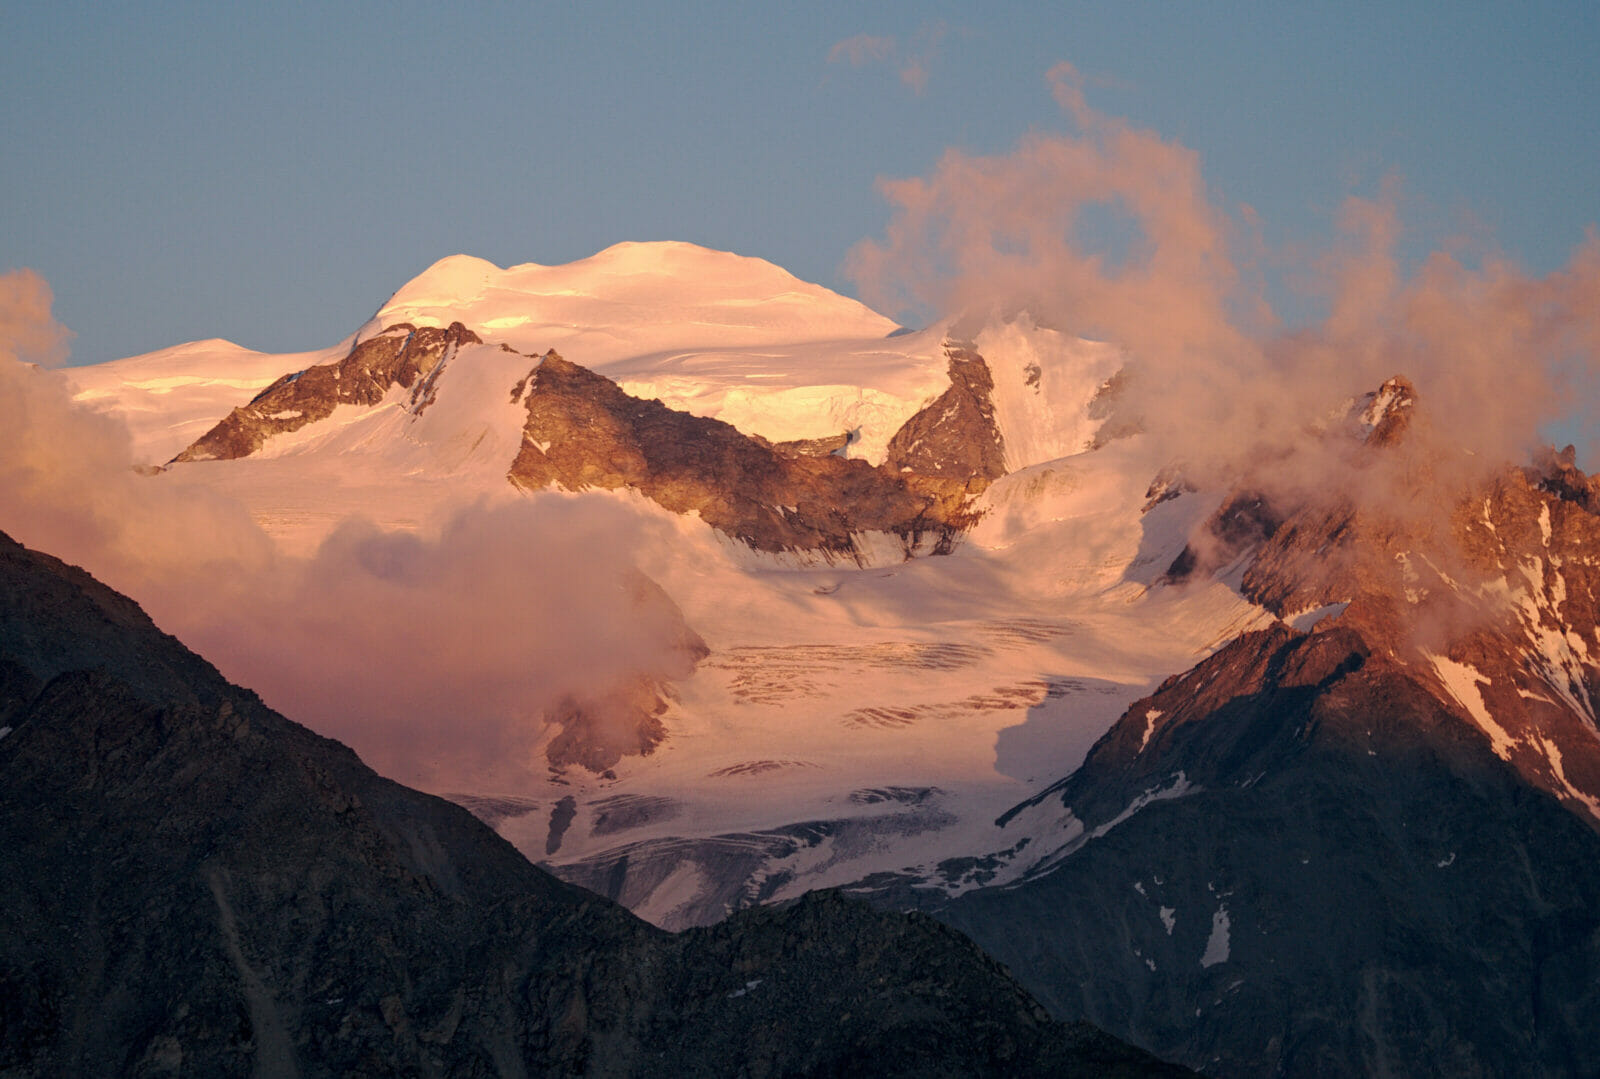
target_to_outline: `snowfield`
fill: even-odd
[[[1089,403],[1119,362],[1115,349],[1034,326],[1025,319],[987,327],[969,344],[988,360],[1009,473],[981,496],[982,522],[951,554],[862,567],[760,555],[625,491],[559,496],[624,501],[672,537],[645,550],[638,567],[664,589],[711,650],[665,712],[666,742],[600,776],[573,767],[555,775],[535,760],[518,788],[445,791],[478,809],[495,804],[495,826],[525,853],[573,879],[611,891],[643,916],[672,928],[718,919],[732,907],[901,869],[928,876],[941,860],[1011,849],[1027,827],[995,828],[995,817],[1071,771],[1129,704],[1267,615],[1222,583],[1152,587],[1216,500],[1189,494],[1145,508],[1152,470],[1135,438],[1089,450],[1097,428]],[[434,376],[435,400],[419,413],[398,388],[373,407],[340,406],[331,418],[274,438],[248,459],[178,464],[147,481],[237,498],[289,556],[307,556],[349,516],[427,536],[463,506],[558,496],[519,493],[505,478],[527,413],[510,392],[547,349],[616,380],[626,390],[775,441],[851,434],[847,454],[877,463],[898,426],[947,388],[944,326],[906,333],[869,309],[760,260],[679,244],[621,244],[572,265],[500,267],[465,255],[443,259],[398,291],[351,340],[401,324],[469,326],[486,343],[459,349]],[[344,356],[351,341],[314,353],[272,356],[209,340],[68,373],[82,402],[128,421],[138,463],[161,464],[277,377]],[[1227,959],[1226,908],[1207,960]],[[1060,848],[1059,810],[1036,829]],[[1440,674],[1457,694],[1473,687],[1441,662]]]

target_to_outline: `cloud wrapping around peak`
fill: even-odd
[[[692,635],[675,605],[641,576],[634,564],[659,525],[610,499],[543,493],[511,504],[464,506],[433,537],[386,531],[367,521],[349,520],[332,533],[312,559],[283,565],[266,590],[243,597],[243,605],[188,619],[183,636],[282,712],[356,747],[378,771],[432,790],[517,790],[548,767],[541,752],[553,733],[545,720],[567,700],[600,701],[645,682],[656,684],[688,675],[693,669]]]
[[[1596,401],[1593,367],[1600,328],[1600,244],[1591,233],[1565,268],[1542,278],[1531,277],[1501,257],[1466,246],[1433,255],[1409,278],[1398,261],[1400,183],[1391,180],[1375,198],[1350,197],[1340,212],[1335,248],[1303,260],[1302,275],[1320,288],[1329,312],[1322,324],[1285,329],[1271,308],[1255,266],[1289,256],[1263,250],[1258,221],[1247,211],[1230,215],[1208,189],[1196,151],[1093,109],[1076,69],[1060,63],[1046,79],[1072,131],[1026,135],[1009,154],[984,155],[948,150],[927,176],[879,181],[892,214],[883,236],[855,246],[845,266],[867,302],[893,315],[911,311],[975,321],[1027,312],[1043,324],[1080,336],[1114,342],[1125,351],[1128,376],[1116,409],[1143,427],[1155,467],[1178,461],[1200,483],[1225,483],[1247,473],[1300,489],[1328,481],[1338,464],[1320,457],[1307,437],[1341,403],[1402,372],[1415,382],[1442,454],[1458,458],[1468,450],[1485,466],[1523,457],[1540,441],[1541,427]]]

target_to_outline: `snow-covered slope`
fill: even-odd
[[[203,434],[233,407],[246,401],[285,372],[335,360],[344,353],[349,343],[302,354],[272,354],[253,351],[225,340],[209,338],[105,364],[67,369],[65,373],[77,388],[77,401],[121,416],[131,430],[136,463],[157,465],[166,461]]]
[[[359,343],[401,324],[442,327],[461,320],[488,344],[536,356],[549,349],[617,381],[626,392],[781,442],[851,433],[847,455],[881,463],[891,434],[947,386],[944,324],[910,334],[859,303],[794,277],[769,262],[679,243],[624,243],[562,267],[525,264],[503,270],[484,260],[458,254],[441,260],[397,291],[353,337]],[[282,374],[338,360],[349,350],[350,341],[314,353],[271,355],[212,339],[69,372],[83,400],[127,418],[141,462],[163,463]],[[1013,469],[1077,452],[1094,436],[1087,404],[1119,363],[1115,349],[1032,326],[1025,321],[986,328],[975,342],[995,374],[995,407]],[[477,368],[489,383],[519,361],[493,361],[485,354],[456,366],[452,382]],[[456,391],[457,408],[472,408],[489,399]],[[341,428],[359,418],[341,413]],[[323,434],[309,431],[295,447]]]
[[[911,559],[860,536],[855,562],[768,557],[628,489],[575,495],[521,492],[506,480],[529,418],[523,392],[546,350],[616,381],[623,390],[775,442],[850,435],[844,454],[878,464],[898,429],[952,386],[946,327],[901,334],[882,316],[764,262],[682,244],[623,244],[568,266],[499,267],[461,255],[443,260],[399,290],[349,342],[321,353],[270,357],[209,341],[72,373],[82,400],[130,418],[142,460],[163,460],[276,380],[280,397],[313,382],[332,388],[314,420],[297,405],[254,416],[255,434],[220,460],[207,449],[147,481],[239,499],[288,555],[308,556],[350,515],[429,536],[466,504],[561,498],[620,501],[670,539],[636,557],[710,650],[662,715],[666,738],[650,755],[625,757],[608,772],[530,770],[524,782],[454,789],[524,850],[670,926],[715,920],[733,906],[995,849],[994,817],[1074,766],[1129,702],[1267,615],[1223,583],[1150,590],[1216,500],[1193,494],[1146,508],[1150,475],[1136,438],[1089,451],[1097,429],[1091,402],[1120,362],[1116,350],[1019,321],[989,326],[960,346],[988,366],[993,416],[1009,472],[972,503],[982,521],[950,557]],[[385,748],[380,724],[357,749]],[[426,335],[430,352],[406,352]]]
[[[489,341],[536,355],[549,349],[621,383],[626,391],[781,441],[860,429],[855,455],[880,460],[886,438],[928,398],[943,390],[942,337],[925,334],[912,341],[886,340],[897,325],[855,301],[798,279],[769,262],[683,243],[620,243],[589,258],[561,266],[525,264],[502,270],[485,260],[459,255],[443,259],[396,292],[357,336],[398,324],[441,325],[460,319]]]

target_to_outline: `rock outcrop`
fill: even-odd
[[[1213,1074],[1244,1076],[1585,1074],[1600,1054],[1594,1011],[1600,1004],[1600,839],[1593,827],[1498,758],[1416,665],[1390,655],[1384,643],[1333,623],[1307,635],[1284,626],[1246,635],[1129,709],[1072,777],[1007,817],[1007,826],[1041,840],[1040,820],[1055,820],[1064,850],[1018,884],[966,893],[936,911],[1007,964],[1057,1016],[1099,1021],[1114,1033]],[[1096,969],[1092,983],[1071,972]]]
[[[398,324],[358,344],[339,362],[315,366],[280,377],[244,406],[239,407],[181,453],[173,462],[238,459],[256,453],[270,437],[296,431],[331,415],[338,405],[376,406],[394,386],[411,391],[407,406],[418,413],[431,404],[435,379],[459,346],[482,343],[480,337],[457,321],[445,329]]]
[[[975,479],[989,483],[1005,474],[1004,442],[993,410],[993,377],[983,357],[969,348],[951,344],[946,346],[951,386],[933,402],[909,419],[889,442],[884,466],[891,471],[966,481]]]
[[[849,560],[861,557],[860,538],[865,532],[896,536],[907,555],[917,550],[946,551],[975,520],[969,502],[992,480],[992,467],[980,453],[981,472],[970,472],[948,452],[936,475],[873,465],[832,455],[785,452],[717,420],[698,417],[628,395],[613,382],[550,351],[513,393],[529,410],[521,447],[508,473],[513,483],[532,490],[555,484],[570,490],[631,488],[675,513],[694,513],[725,534],[764,552],[806,551]],[[962,437],[959,430],[946,438],[933,408],[919,414],[921,435],[905,441],[948,449]],[[952,360],[952,369],[963,371],[961,419],[979,411],[970,398],[983,383],[977,370],[982,360]]]
[[[848,431],[779,443],[624,393],[613,381],[549,352],[511,390],[512,400],[528,409],[519,447],[506,475],[522,488],[633,488],[674,513],[697,513],[711,526],[759,551],[815,553],[828,560],[882,557],[884,536],[904,554],[947,552],[976,519],[971,503],[1004,469],[1004,448],[992,401],[993,381],[984,358],[966,347],[946,345],[950,388],[908,420],[890,442],[886,462],[877,468],[844,455],[853,435]],[[460,347],[483,343],[473,331],[457,321],[445,329],[398,324],[354,346],[342,360],[285,374],[177,455],[172,463],[244,458],[258,452],[272,439],[327,420],[339,405],[376,406],[403,389],[403,407],[419,415],[436,399],[442,373]]]
[[[625,756],[648,755],[668,736],[662,718],[675,691],[667,677],[639,675],[626,683],[563,696],[544,716],[546,722],[559,729],[544,750],[549,767],[558,773],[573,765],[603,776]],[[702,638],[689,627],[677,605],[653,580],[634,570],[617,584],[626,590],[633,612],[650,614],[662,625],[672,627],[668,643],[677,667],[666,673],[674,678],[689,676],[710,651]]]
[[[1532,468],[1453,469],[1411,437],[1426,417],[1413,390],[1393,379],[1354,410],[1352,461],[1370,485],[1305,494],[1290,508],[1238,492],[1212,518],[1206,541],[1191,545],[1169,582],[1244,561],[1241,590],[1280,618],[1271,628],[1244,634],[1132,706],[1096,745],[1078,771],[1003,816],[1018,844],[995,864],[1020,868],[1005,887],[972,889],[946,899],[936,889],[887,888],[884,902],[922,906],[969,933],[1016,972],[1057,1016],[1103,1022],[1112,1032],[1193,1066],[1227,1076],[1592,1074],[1600,1057],[1600,517],[1594,512],[1596,486],[1565,454],[1546,453]],[[952,893],[981,882],[967,865],[945,866]],[[1438,476],[1478,476],[1456,488]],[[1072,972],[1101,972],[1092,984]]]
[[[151,624],[138,607],[77,570],[0,537],[0,930],[0,1072],[8,1076],[229,1074],[304,1075],[1166,1075],[1178,1072],[1085,1026],[1054,1024],[1001,969],[954,932],[920,918],[882,914],[831,893],[809,897],[790,909],[752,911],[715,928],[673,937],[537,869],[464,809],[377,777],[346,748],[281,718]]]

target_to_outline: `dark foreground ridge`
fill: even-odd
[[[154,626],[136,605],[73,568],[0,537],[0,1050],[0,1075],[163,1075],[1183,1075],[1085,1025],[1056,1024],[1006,973],[958,934],[921,917],[879,913],[832,893],[813,894],[787,910],[755,909],[714,928],[670,936],[596,896],[549,878],[463,809],[377,777],[349,749],[282,718]]]

